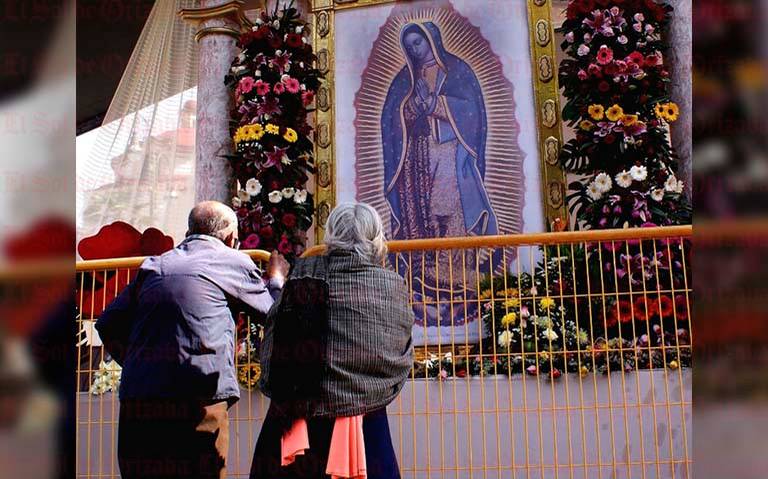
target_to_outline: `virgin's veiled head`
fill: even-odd
[[[412,23],[405,25],[401,31],[400,40],[401,47],[408,60],[408,64],[412,67],[418,66],[436,59],[439,63],[443,63],[443,58],[445,54],[442,44],[442,40],[439,28],[433,22],[426,22],[422,24]]]

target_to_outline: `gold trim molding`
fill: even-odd
[[[201,8],[186,8],[179,10],[178,15],[184,20],[199,24],[211,19],[230,19],[241,28],[249,28],[254,24],[246,17],[244,12],[246,4],[245,0],[232,0],[229,2],[218,6]],[[221,34],[233,36],[237,39],[242,31],[235,28],[223,26],[202,27],[195,35],[195,39],[197,43],[205,36],[213,34]],[[259,5],[254,9],[264,8],[264,1],[261,1]]]
[[[552,0],[527,0],[531,64],[535,107],[537,118],[537,140],[541,171],[540,178],[543,208],[548,229],[557,218],[568,224],[567,211],[565,203],[565,175],[559,164],[558,158],[562,140],[554,33],[551,17]],[[323,174],[317,174],[315,182],[315,239],[318,244],[322,242],[326,217],[336,203],[335,122],[335,52],[335,12],[351,9],[395,3],[396,0],[310,0],[313,26],[313,43],[318,56],[318,68],[325,73],[325,81],[318,94],[318,108],[315,113],[315,159],[317,168]]]

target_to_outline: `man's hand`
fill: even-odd
[[[280,253],[275,250],[273,250],[270,257],[267,268],[267,274],[269,278],[283,281],[288,274],[290,266],[286,259]]]

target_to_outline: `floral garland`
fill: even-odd
[[[235,153],[228,157],[239,185],[237,196],[231,200],[238,217],[242,248],[276,250],[289,257],[301,254],[306,246],[306,232],[311,225],[314,209],[312,195],[307,192],[306,184],[313,169],[311,128],[308,117],[321,76],[315,66],[316,57],[308,40],[309,25],[301,19],[292,4],[270,14],[262,12],[252,29],[239,38],[238,45],[242,50],[233,63],[225,82],[234,92],[235,107],[231,114]]]
[[[563,117],[576,131],[576,137],[563,146],[560,159],[565,171],[584,176],[569,185],[571,209],[582,228],[613,228],[690,223],[691,207],[683,193],[683,182],[676,177],[676,156],[668,141],[668,124],[679,119],[679,108],[668,97],[669,74],[661,52],[667,47],[662,37],[673,9],[668,5],[651,0],[570,0],[567,9],[567,17],[559,31],[566,38],[561,47],[570,57],[560,63],[559,78],[567,100],[563,110]]]

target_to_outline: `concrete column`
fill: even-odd
[[[692,71],[692,0],[671,0],[670,3],[674,9],[668,36],[669,49],[666,54],[666,64],[669,70],[672,82],[670,92],[672,101],[676,102],[680,108],[680,115],[679,120],[671,125],[671,131],[672,143],[679,156],[679,178],[685,182],[685,193],[690,199],[692,182]]]
[[[232,142],[229,130],[229,119],[232,100],[230,93],[223,82],[234,58],[238,53],[236,42],[240,32],[240,15],[245,2],[241,0],[202,0],[200,9],[183,9],[179,14],[186,20],[196,22],[199,27],[196,37],[199,47],[197,105],[195,201],[216,200],[229,203],[234,191],[234,180],[228,160],[222,156],[232,153]]]

